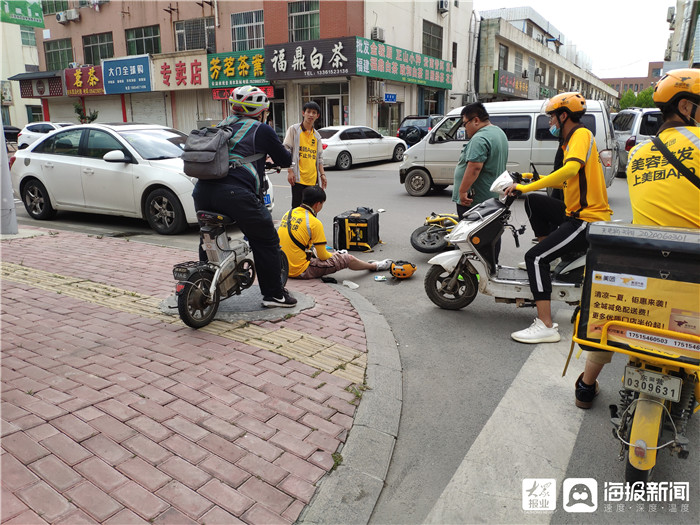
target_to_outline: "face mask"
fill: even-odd
[[[552,125],[549,130],[551,134],[555,137],[559,137],[561,132],[560,128],[555,125]]]

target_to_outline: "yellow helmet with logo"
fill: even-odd
[[[416,270],[416,266],[408,261],[393,261],[390,268],[390,273],[396,278],[400,279],[404,279],[408,278],[412,276]]]
[[[571,114],[578,115],[583,115],[586,111],[586,99],[578,92],[567,92],[556,95],[545,102],[544,111],[546,114],[557,113],[565,111]]]
[[[700,100],[700,70],[696,69],[676,69],[668,72],[658,81],[654,89],[653,98],[655,104],[660,108],[668,104],[677,102],[681,98],[688,98],[697,102]]]

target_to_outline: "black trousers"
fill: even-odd
[[[280,241],[269,211],[256,195],[249,188],[232,184],[212,183],[204,181],[198,181],[192,193],[196,210],[206,210],[224,214],[235,220],[237,224],[249,241],[254,257],[258,282],[263,296],[276,297],[282,297]],[[207,255],[202,259],[202,248],[200,242],[200,260],[205,260]]]
[[[294,208],[301,206],[302,202],[302,194],[304,189],[314,186],[312,185],[306,185],[296,182],[292,187],[291,185],[292,191],[292,203],[291,207]]]
[[[550,300],[552,288],[551,284],[550,261],[569,253],[585,251],[589,245],[586,236],[589,223],[582,220],[564,216],[558,228],[525,253],[525,261],[528,274],[530,287],[534,300]]]
[[[536,237],[544,237],[548,235],[558,228],[566,218],[565,212],[567,207],[562,200],[539,193],[533,193],[525,194],[525,208],[532,228]]]

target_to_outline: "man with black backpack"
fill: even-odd
[[[281,284],[281,255],[278,236],[270,213],[264,204],[265,158],[269,155],[277,166],[288,168],[291,164],[291,155],[284,147],[273,129],[261,121],[269,107],[269,99],[259,88],[249,86],[236,87],[229,99],[233,115],[221,122],[218,127],[228,126],[233,134],[228,141],[229,151],[229,173],[222,178],[199,180],[192,191],[196,209],[222,213],[234,219],[250,243],[255,261],[258,280],[263,297],[263,305],[267,307],[293,307],[297,302]],[[200,260],[206,257],[200,245]]]

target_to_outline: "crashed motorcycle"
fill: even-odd
[[[413,248],[423,253],[436,253],[444,251],[449,248],[453,247],[445,238],[459,222],[459,218],[457,214],[446,214],[432,212],[430,216],[426,217],[425,224],[413,231],[410,237],[410,241]]]
[[[432,302],[441,308],[454,310],[464,308],[472,302],[478,293],[493,296],[497,302],[514,303],[518,306],[535,306],[526,270],[497,264],[496,245],[507,227],[512,232],[516,246],[520,247],[519,238],[527,229],[524,225],[518,228],[508,222],[511,216],[511,206],[516,199],[515,195],[505,196],[505,189],[515,182],[522,182],[519,176],[505,171],[493,183],[489,190],[502,196],[490,199],[469,210],[451,232],[445,236],[446,241],[457,246],[458,250],[440,253],[428,261],[432,266],[427,273],[424,282],[425,291]],[[583,278],[585,253],[565,256],[552,272],[552,300],[562,301],[572,305],[578,305]]]
[[[610,351],[626,355],[628,360],[622,379],[619,404],[610,406],[613,435],[621,444],[619,460],[626,461],[625,478],[629,484],[649,482],[661,449],[667,449],[671,455],[686,459],[691,448],[686,433],[690,417],[700,409],[697,401],[700,396],[700,284],[697,271],[700,260],[700,233],[696,230],[606,222],[592,223],[588,233],[590,246],[586,261],[587,273],[583,288],[581,308],[577,315],[573,342],[590,351]]]

